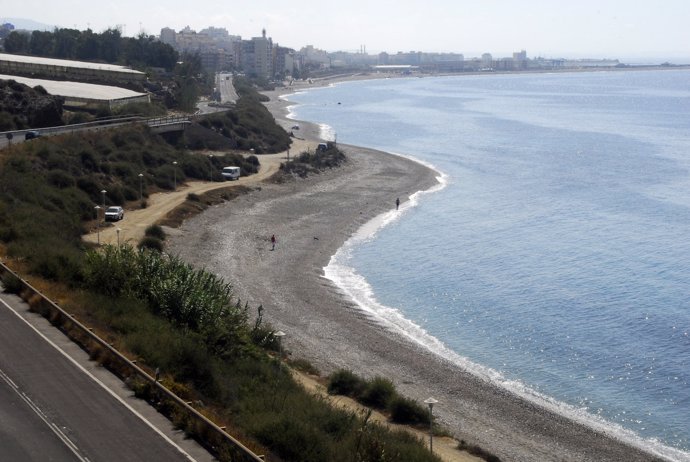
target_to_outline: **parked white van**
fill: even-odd
[[[229,180],[234,180],[239,179],[240,175],[240,167],[234,166],[228,166],[223,168],[221,173],[224,179]]]

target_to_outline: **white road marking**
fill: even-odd
[[[0,303],[6,307],[28,326],[53,347],[69,361],[104,389],[108,393],[118,401],[140,419],[148,426],[158,434],[167,442],[173,446],[191,462],[196,462],[196,460],[162,432],[131,406],[113,391],[87,370],[69,355],[37,329],[8,304],[4,300],[0,299]]]
[[[50,421],[47,415],[24,393],[20,389],[2,369],[0,369],[0,378],[8,384],[14,393],[22,399],[29,407],[53,432],[73,453],[81,462],[89,462],[89,459],[82,455],[75,443],[71,441],[67,435],[54,423]]]

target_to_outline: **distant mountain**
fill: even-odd
[[[15,30],[27,30],[31,31],[35,30],[46,31],[53,31],[57,27],[53,25],[49,25],[32,20],[23,18],[0,18],[0,24],[11,23],[15,28]]]

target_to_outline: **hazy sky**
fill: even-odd
[[[368,53],[406,51],[456,51],[471,57],[483,52],[490,52],[500,57],[525,48],[529,57],[634,57],[690,58],[690,0],[366,0],[300,0],[294,1],[198,0],[52,0],[0,0],[2,17],[31,19],[47,24],[99,31],[122,24],[126,35],[137,35],[141,30],[157,36],[166,25],[178,31],[188,25],[197,31],[208,26],[223,27],[233,34],[247,38],[260,35],[263,27],[278,44],[298,49],[308,44],[330,51],[343,50],[354,51],[365,44]]]

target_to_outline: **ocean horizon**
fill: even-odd
[[[690,461],[690,367],[690,277],[686,270],[690,249],[685,235],[690,226],[690,71],[651,71],[434,77],[348,82],[284,96],[293,103],[291,117],[320,124],[325,138],[386,151],[417,160],[439,171],[439,187],[416,193],[396,211],[391,197],[391,210],[366,224],[333,256],[324,273],[366,312],[383,324],[475,374],[547,408],[671,460]]]

